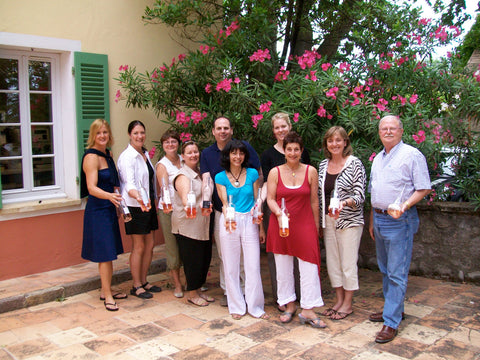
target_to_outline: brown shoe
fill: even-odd
[[[383,316],[383,312],[379,312],[377,313],[373,313],[369,316],[369,320],[373,322],[382,322],[384,321]],[[406,319],[405,318],[405,315],[403,311],[402,313],[402,320]]]
[[[376,335],[375,342],[380,343],[385,343],[389,342],[393,340],[397,334],[397,329],[392,328],[388,326],[384,325],[381,331]]]

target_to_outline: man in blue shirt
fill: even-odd
[[[403,128],[402,123],[398,116],[389,115],[381,119],[379,125],[379,135],[384,148],[375,158],[372,165],[369,187],[372,209],[370,219],[369,232],[376,244],[377,262],[383,277],[384,308],[382,312],[371,314],[368,319],[375,322],[384,322],[383,329],[376,335],[375,342],[384,343],[394,340],[398,327],[404,315],[404,302],[412,253],[413,237],[418,230],[419,220],[415,204],[425,197],[431,190],[429,174],[426,159],[418,149],[402,142]]]
[[[212,133],[215,138],[216,142],[202,151],[200,162],[200,169],[204,183],[210,179],[210,185],[214,183],[215,175],[225,170],[220,164],[221,152],[226,145],[233,137],[233,131],[230,120],[225,117],[219,117],[214,121],[213,126]],[[211,216],[214,216],[214,236],[220,260],[220,285],[225,295],[225,283],[221,250],[220,241],[218,241],[220,225],[219,221],[222,210],[222,203],[217,193],[216,186],[213,185],[213,197],[212,197],[214,212]],[[251,167],[257,169],[261,179],[263,179],[259,157],[251,145],[247,142],[243,140],[249,153],[249,161],[247,167]],[[226,294],[220,302],[221,306],[227,306]],[[241,277],[244,278],[244,272],[241,268]]]

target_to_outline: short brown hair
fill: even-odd
[[[339,126],[334,126],[330,128],[329,128],[325,134],[323,140],[322,146],[325,156],[329,159],[333,158],[330,152],[327,148],[327,140],[331,137],[336,133],[345,140],[345,147],[342,154],[344,158],[345,157],[350,155],[354,152],[353,151],[349,137],[346,131],[343,127]]]
[[[88,149],[92,148],[95,144],[95,140],[97,133],[102,126],[105,126],[108,132],[109,136],[109,140],[107,143],[107,147],[111,147],[113,145],[114,141],[110,126],[108,122],[104,119],[95,119],[90,126],[88,139],[86,148]]]
[[[291,132],[288,132],[283,141],[283,149],[285,150],[287,145],[291,143],[296,143],[300,145],[300,147],[302,150],[303,152],[304,146],[303,141],[300,135],[294,131],[289,131]]]
[[[180,139],[180,135],[175,130],[169,129],[161,136],[160,142],[162,143],[170,138],[176,139],[179,144],[181,143]]]

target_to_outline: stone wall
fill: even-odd
[[[437,278],[443,278],[456,281],[466,281],[480,283],[480,211],[474,211],[474,207],[470,203],[448,202],[439,202],[431,205],[422,203],[417,206],[420,219],[420,228],[414,239],[412,259],[410,270],[411,274]],[[379,269],[376,262],[375,245],[368,232],[369,209],[366,213],[366,221],[359,254],[359,266],[374,269]]]

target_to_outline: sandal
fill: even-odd
[[[297,310],[296,308],[293,312],[285,311],[280,315],[280,321],[283,323],[290,323],[292,321],[293,317],[295,314]],[[282,317],[286,317],[285,316],[287,317],[286,320],[282,320]]]
[[[236,314],[231,314],[232,318],[235,320],[240,320],[243,316],[244,315]]]
[[[270,319],[270,315],[266,314],[268,313],[263,313],[259,318],[259,319],[268,320]]]
[[[329,308],[327,309],[320,314],[323,316],[330,317],[338,312],[336,311],[338,310],[336,310],[332,308]]]
[[[119,309],[116,303],[117,302],[112,303],[108,303],[105,301],[104,300],[104,305],[106,310],[111,311],[118,311]]]
[[[132,289],[130,291],[131,295],[135,296],[142,299],[149,299],[153,297],[153,295],[145,290],[142,286],[138,286],[140,287],[132,287]],[[138,293],[136,292],[139,290],[141,289],[145,291]]]
[[[127,294],[120,292],[118,293],[116,293],[112,295],[113,299],[119,300],[120,299],[125,299],[129,296]],[[100,296],[100,298],[98,298],[102,301],[105,301],[105,297],[104,296]]]
[[[141,285],[146,291],[151,292],[159,293],[163,290],[159,287],[158,286],[149,284],[149,282],[147,282]],[[151,286],[147,288],[148,285],[152,285]]]
[[[349,312],[350,313],[342,312],[338,312],[338,311],[336,312],[330,316],[330,319],[333,320],[340,320],[344,319],[349,316],[349,315],[353,313],[353,311]]]
[[[310,319],[305,317],[300,313],[298,316],[301,324],[304,325],[304,324],[308,324],[315,328],[326,328],[327,326],[320,318]]]
[[[187,299],[191,304],[202,307],[210,305],[209,304],[209,302],[199,297],[195,297],[197,298],[191,298]]]
[[[200,297],[208,302],[214,302],[215,300],[216,299],[208,295],[204,294],[199,294],[199,298]]]

